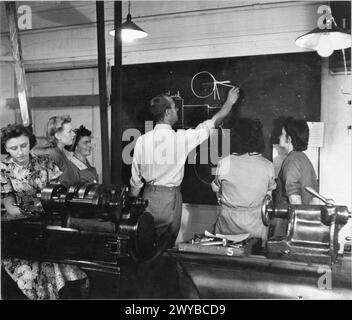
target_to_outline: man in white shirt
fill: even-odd
[[[154,129],[139,137],[136,142],[132,164],[131,189],[131,196],[137,197],[144,185],[143,198],[149,201],[147,210],[153,215],[157,237],[158,255],[168,248],[174,245],[180,228],[182,208],[182,198],[180,187],[184,174],[184,166],[189,152],[209,138],[211,130],[219,126],[232,109],[233,104],[238,100],[239,88],[232,88],[228,93],[227,99],[222,108],[210,119],[199,124],[195,129],[173,131],[172,126],[178,121],[177,109],[173,100],[170,96],[163,94],[156,96],[151,100],[149,109],[156,124]]]

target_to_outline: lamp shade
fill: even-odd
[[[131,15],[129,14],[127,15],[127,19],[121,26],[121,34],[122,40],[126,42],[130,42],[136,39],[143,38],[148,36],[147,32],[146,32],[134,23],[131,19]],[[115,30],[111,30],[109,35],[115,36]]]
[[[335,26],[333,26],[329,29],[323,29],[317,28],[299,37],[295,41],[296,45],[303,48],[315,50],[319,53],[318,54],[324,57],[330,56],[334,50],[338,50],[345,49],[351,47],[352,42],[351,38],[351,34],[345,30]]]

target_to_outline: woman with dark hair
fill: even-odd
[[[279,138],[279,145],[286,151],[287,155],[282,164],[277,179],[278,186],[275,192],[275,201],[277,206],[290,204],[297,205],[302,204],[306,205],[311,204],[319,204],[318,200],[305,190],[306,186],[318,191],[318,182],[314,168],[310,160],[304,152],[308,147],[309,135],[309,128],[307,122],[303,119],[296,119],[289,117],[283,121],[281,128],[281,134]],[[283,237],[286,235],[288,226],[288,219],[274,218],[271,223],[273,227],[273,236],[278,237]]]
[[[218,200],[221,205],[221,212],[215,224],[215,233],[228,234],[235,234],[250,233],[252,238],[262,238],[262,245],[266,243],[267,229],[262,222],[261,217],[261,205],[266,194],[270,194],[272,190],[276,187],[273,164],[261,155],[265,147],[261,124],[259,120],[255,120],[247,118],[242,118],[237,120],[234,126],[231,130],[230,150],[231,154],[218,162],[217,172],[216,177],[212,184],[213,191],[217,193]]]
[[[50,118],[47,124],[46,131],[46,137],[50,147],[39,153],[44,153],[49,155],[52,160],[57,164],[62,173],[59,180],[63,185],[70,186],[80,182],[80,177],[79,170],[72,163],[69,159],[73,154],[67,150],[72,144],[74,140],[75,134],[72,129],[71,120],[70,116],[65,115],[63,116],[54,116]]]
[[[305,187],[310,187],[318,191],[318,184],[316,174],[312,164],[307,156],[304,152],[308,147],[309,133],[309,128],[307,122],[302,119],[296,119],[289,117],[282,123],[281,130],[281,134],[279,138],[279,145],[287,152],[287,156],[283,162],[278,177],[278,187],[276,191],[276,200],[277,204],[314,204],[316,200],[310,193],[305,190]]]
[[[91,137],[91,131],[87,129],[82,125],[80,127],[75,129],[74,132],[76,136],[73,144],[70,151],[73,151],[73,156],[69,158],[71,162],[78,168],[80,176],[81,181],[91,182],[98,183],[99,178],[95,167],[91,166],[87,158],[91,153],[92,148]]]
[[[36,143],[36,138],[29,129],[19,124],[12,124],[1,129],[1,140],[2,148],[8,155],[4,161],[1,161],[1,193],[2,199],[1,201],[9,215],[19,215],[27,210],[34,210],[37,206],[40,211],[40,202],[37,198],[37,194],[47,183],[56,182],[62,173],[56,165],[46,155],[35,155],[30,152]]]
[[[19,124],[13,124],[1,129],[1,141],[3,149],[9,154],[5,160],[1,162],[1,202],[4,206],[7,213],[1,218],[10,220],[22,218],[31,214],[43,211],[40,201],[36,195],[49,183],[56,183],[62,173],[59,169],[47,155],[34,155],[30,151],[35,144],[36,138],[29,129]],[[83,287],[88,288],[88,283],[86,274],[77,267],[70,265],[28,260],[9,257],[2,257],[1,262],[5,273],[17,283],[18,287],[28,299],[55,299],[59,298],[59,291],[64,288],[67,281],[78,281]],[[2,288],[6,289],[5,284]]]

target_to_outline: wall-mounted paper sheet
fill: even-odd
[[[310,130],[309,131],[309,138],[308,147],[323,147],[324,139],[324,123],[322,122],[307,122],[308,125]]]

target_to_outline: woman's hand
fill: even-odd
[[[7,205],[9,206],[5,206],[6,211],[9,215],[13,216],[22,215],[21,209],[17,206],[13,205]]]
[[[212,191],[216,193],[217,201],[220,206],[221,204],[221,193],[220,186],[216,184],[215,180],[213,181],[212,181],[211,185]]]
[[[9,215],[15,216],[16,215],[22,215],[21,210],[16,204],[15,199],[11,196],[10,196],[3,198],[1,201],[5,208],[5,209]]]
[[[221,193],[218,193],[217,191],[216,195],[218,204],[221,205],[222,204],[221,197]]]
[[[218,193],[220,192],[220,187],[214,182],[216,181],[212,181],[211,186],[213,192]]]

